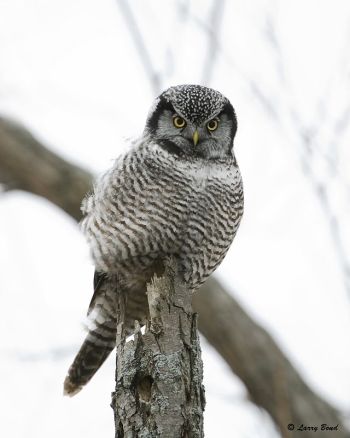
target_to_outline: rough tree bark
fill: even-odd
[[[226,361],[232,370],[245,384],[252,401],[267,410],[284,436],[294,436],[285,429],[288,423],[308,425],[311,421],[315,424],[339,424],[339,429],[336,434],[337,438],[350,438],[350,434],[345,427],[340,414],[328,403],[312,391],[304,381],[269,334],[251,318],[237,302],[220,284],[216,279],[212,278],[194,295],[193,309],[199,314],[199,329]],[[45,197],[61,208],[77,220],[81,218],[80,207],[82,196],[91,189],[93,176],[88,172],[64,160],[46,148],[23,127],[4,118],[0,118],[0,183],[4,183],[8,189],[19,189]],[[306,438],[316,435],[311,431],[305,431],[302,435]]]
[[[118,306],[117,355],[116,388],[112,401],[115,417],[116,438],[127,437],[127,438],[154,437],[178,438],[183,437],[199,438],[203,436],[204,389],[202,385],[202,365],[196,316],[192,311],[191,296],[177,273],[176,261],[173,259],[166,261],[166,269],[161,277],[154,277],[147,290],[150,313],[150,323],[143,336],[137,324],[133,341],[126,342],[123,327],[125,312],[125,296],[120,293]]]

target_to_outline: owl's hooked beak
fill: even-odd
[[[193,134],[193,140],[194,146],[196,146],[199,140],[199,134],[197,129],[196,129]]]

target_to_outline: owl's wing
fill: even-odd
[[[143,257],[155,259],[163,255],[176,252],[180,244],[181,232],[185,222],[191,190],[185,176],[174,170],[176,166],[173,162],[164,164],[155,163],[155,158],[151,164],[145,165],[146,157],[141,157],[135,152],[127,155],[120,161],[97,183],[93,194],[85,203],[84,208],[86,215],[82,223],[83,229],[88,238],[97,271],[110,272],[119,264],[131,264]]]
[[[94,274],[93,285],[94,290],[93,295],[90,302],[87,314],[88,317],[94,307],[96,300],[99,295],[100,290],[103,284],[107,277],[105,273],[102,273],[95,270]]]

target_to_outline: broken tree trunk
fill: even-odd
[[[191,296],[177,273],[176,261],[172,259],[166,263],[165,272],[162,277],[154,277],[147,288],[150,316],[150,320],[144,336],[141,333],[140,326],[136,324],[134,340],[126,342],[123,327],[126,302],[126,297],[120,294],[118,306],[117,355],[116,388],[112,401],[115,418],[115,438],[153,437],[176,438],[184,437],[188,438],[203,437],[203,413],[205,404],[204,389],[202,382],[202,366],[201,353],[197,328],[197,318],[191,307]]]

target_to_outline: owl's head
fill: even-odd
[[[227,98],[217,91],[203,86],[195,85],[181,85],[172,87],[162,93],[156,100],[147,118],[145,132],[152,140],[171,153],[181,156],[199,157],[208,159],[223,158],[232,156],[233,141],[237,128],[237,121],[233,107]]]

